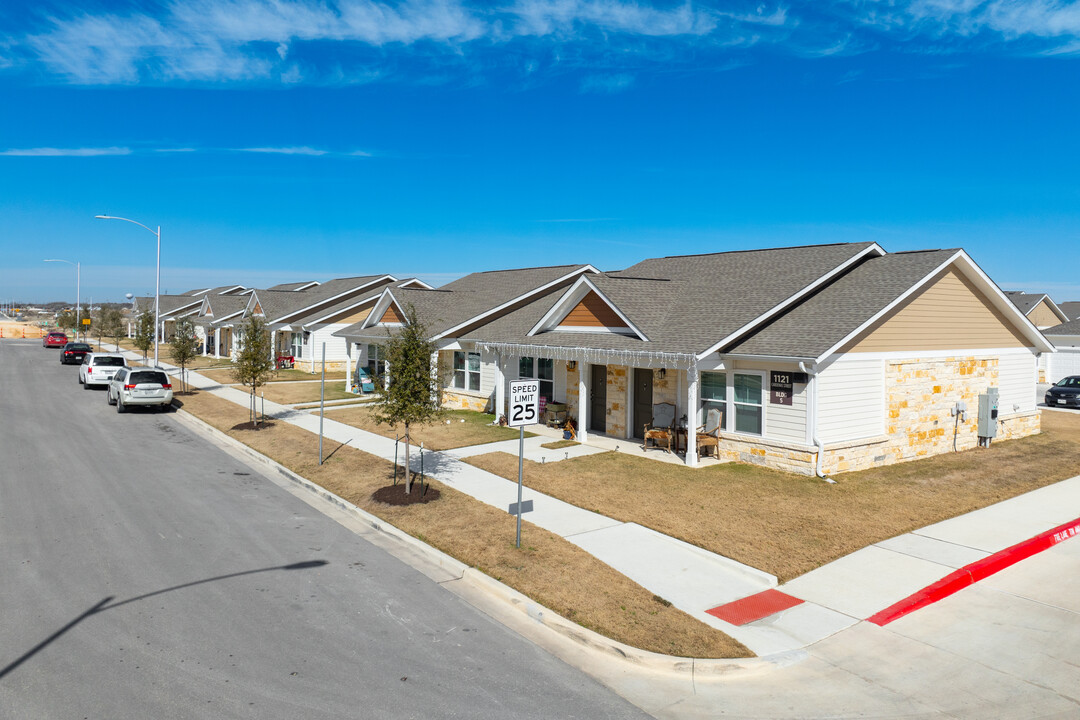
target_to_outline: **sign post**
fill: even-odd
[[[508,419],[508,427],[519,427],[519,458],[518,501],[515,506],[511,506],[511,512],[515,513],[517,518],[516,547],[520,549],[521,533],[521,516],[523,509],[522,498],[524,425],[535,423],[539,421],[539,380],[518,380],[509,382],[510,400]]]

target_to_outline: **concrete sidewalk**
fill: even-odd
[[[1078,477],[861,549],[778,587],[774,576],[633,523],[623,523],[526,488],[522,498],[533,502],[534,511],[525,516],[529,522],[557,534],[575,544],[681,610],[740,641],[761,657],[807,647],[867,618],[948,575],[954,570],[1080,516],[1080,481]],[[441,482],[490,505],[507,510],[517,499],[517,484],[463,462],[462,458],[498,450],[516,454],[519,440],[510,440],[424,455],[424,471]],[[706,611],[775,588],[792,597],[798,604],[744,624],[729,623]],[[345,444],[390,461],[394,460],[394,441],[327,418],[323,419],[324,437],[331,443]],[[542,436],[525,439],[525,456],[538,462],[553,462],[606,450],[584,444],[556,450],[540,447],[552,438]],[[266,414],[317,434],[319,426],[318,415],[266,401]],[[235,388],[226,387],[192,372],[191,384],[246,408],[250,396]],[[419,457],[415,457],[413,470],[419,470]]]

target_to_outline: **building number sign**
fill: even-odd
[[[509,383],[510,398],[509,409],[507,420],[510,427],[521,427],[526,425],[538,423],[540,414],[539,405],[539,380],[516,380]]]
[[[771,395],[770,400],[771,404],[792,405],[793,383],[792,373],[777,371],[770,372],[770,381]]]

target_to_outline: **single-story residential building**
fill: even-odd
[[[335,279],[320,283],[312,281],[274,286],[278,289],[256,289],[249,294],[244,312],[235,324],[239,325],[252,314],[265,318],[271,333],[271,344],[275,357],[291,356],[296,364],[313,372],[321,365],[323,343],[326,347],[326,369],[331,370],[345,369],[351,362],[344,339],[334,334],[338,330],[364,320],[385,287],[431,289],[427,284],[415,278],[400,280],[389,274]]]
[[[850,243],[648,259],[622,271],[601,273],[591,266],[505,271],[506,276],[544,272],[553,277],[547,285],[517,283],[516,293],[486,287],[479,272],[435,291],[385,292],[365,322],[344,332],[354,342],[377,343],[412,304],[439,346],[447,404],[505,412],[508,380],[520,377],[537,378],[545,399],[567,405],[582,441],[592,433],[640,441],[656,403],[673,403],[686,434],[679,439],[688,465],[698,465],[697,434],[714,409],[721,421],[716,456],[802,473],[832,474],[973,447],[978,443],[979,396],[994,388],[999,397],[990,435],[1009,439],[1039,432],[1035,385],[1037,355],[1053,350],[1046,337],[961,249],[887,253],[877,243]]]
[[[1009,298],[1033,324],[1041,330],[1066,322],[1070,319],[1063,310],[1046,294],[1030,293],[1015,291],[1007,291],[1006,294]]]

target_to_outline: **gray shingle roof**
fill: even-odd
[[[314,281],[307,281],[305,282],[283,283],[266,288],[267,290],[280,291],[296,291],[300,288],[309,285]]]
[[[212,295],[207,298],[212,313],[212,317],[204,317],[203,319],[212,323],[218,322],[223,318],[227,317],[236,313],[243,311],[247,304],[249,299],[249,295]]]
[[[358,289],[387,276],[383,275],[372,275],[349,278],[337,278],[301,291],[264,289],[255,292],[268,323],[286,322],[299,325],[314,315],[322,314],[326,308],[339,303],[347,297],[358,297]],[[362,292],[376,293],[382,286],[373,285]],[[346,296],[335,300],[339,296]]]
[[[546,332],[528,338],[526,334],[556,301],[554,297],[542,308],[537,302],[508,317],[483,326],[467,336],[474,340],[566,347],[585,346],[598,349],[700,354],[799,293],[875,244],[855,243],[671,257],[647,260],[621,271],[590,277],[599,290],[624,312],[647,337],[648,342],[616,334]]]
[[[1045,296],[1045,294],[1031,294],[1018,291],[1009,291],[1005,293],[1009,298],[1021,311],[1025,315],[1031,312]]]
[[[1071,320],[1080,319],[1080,301],[1069,301],[1058,304],[1058,306],[1066,315]]]
[[[473,273],[436,289],[398,288],[391,290],[404,311],[410,304],[416,309],[418,317],[424,324],[430,336],[436,336],[491,310],[581,269],[587,265],[555,266],[505,270]],[[362,329],[359,323],[335,333],[340,336],[382,338],[387,331],[383,328]]]
[[[1073,336],[1080,335],[1080,317],[1047,329],[1042,331],[1043,335],[1050,337],[1053,336],[1065,336],[1063,335]]]
[[[895,253],[867,260],[838,280],[727,351],[732,354],[815,358],[819,357],[905,293],[959,251],[954,249]]]

